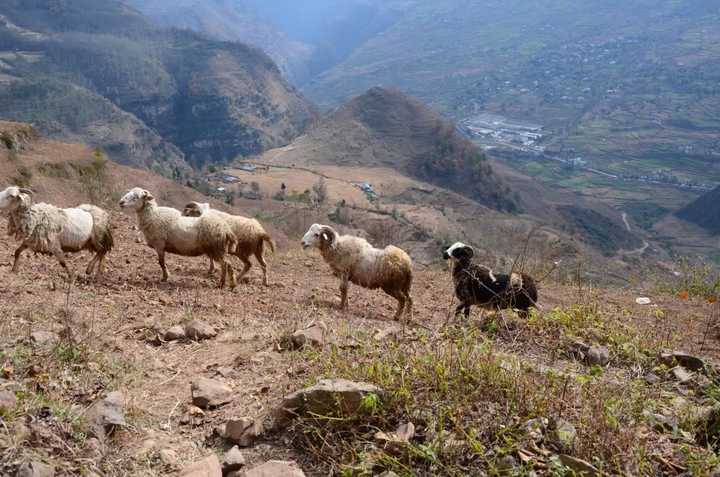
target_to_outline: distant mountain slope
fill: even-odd
[[[371,166],[390,167],[411,177],[444,187],[496,209],[514,211],[518,206],[511,192],[499,177],[495,176],[486,159],[473,144],[456,131],[455,127],[419,102],[396,90],[376,87],[355,98],[326,117],[316,126],[295,141],[281,157],[284,162],[300,163],[307,162],[347,166]]]
[[[0,96],[9,99],[0,103],[0,117],[33,122],[44,132],[60,138],[81,140],[105,148],[120,162],[154,168],[168,174],[176,174],[184,160],[195,165],[232,159],[238,155],[256,154],[266,149],[285,144],[301,133],[315,115],[313,108],[300,93],[286,82],[273,62],[260,50],[242,45],[209,40],[195,33],[160,30],[138,12],[115,0],[65,0],[61,2],[24,1],[3,2],[0,10]],[[23,91],[30,101],[11,100]]]
[[[348,59],[326,72],[304,90],[323,107],[339,104],[375,85],[396,86],[456,120],[484,111],[536,122],[553,132],[548,149],[554,153],[601,160],[646,159],[645,171],[664,165],[692,171],[699,177],[709,167],[720,178],[720,144],[716,138],[720,128],[720,29],[720,5],[715,0],[679,1],[666,0],[596,1],[584,0],[496,1],[424,0],[411,3],[395,23],[357,48]]]
[[[682,219],[695,224],[701,227],[714,235],[720,235],[720,186],[712,191],[703,195],[695,201],[678,211],[676,215]]]

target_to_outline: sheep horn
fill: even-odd
[[[30,190],[32,189],[24,188],[19,188],[19,192],[32,196],[34,195],[34,191]]]
[[[325,238],[329,243],[332,243],[337,235],[336,231],[331,227],[329,226],[322,226],[320,231],[321,237]]]

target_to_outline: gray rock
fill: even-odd
[[[315,385],[295,392],[285,397],[279,409],[275,410],[276,425],[285,425],[297,416],[313,413],[324,415],[347,416],[353,415],[359,411],[365,397],[370,394],[382,395],[381,389],[369,383],[355,382],[342,379],[330,379],[320,381]]]
[[[210,325],[202,321],[198,320],[192,320],[185,325],[185,334],[188,339],[199,341],[214,338],[217,334],[216,330]]]
[[[605,366],[609,363],[610,359],[610,353],[607,347],[600,346],[593,346],[588,349],[586,356],[586,360],[589,365]]]
[[[294,348],[298,349],[306,346],[323,347],[325,343],[325,336],[327,331],[326,326],[322,323],[321,323],[305,329],[296,331],[292,334],[291,339]]]
[[[569,450],[573,448],[577,433],[576,428],[568,421],[561,418],[551,422],[549,436],[551,441],[560,449],[565,450]]]
[[[158,454],[161,462],[166,465],[171,466],[176,466],[179,462],[179,458],[177,454],[174,450],[170,449],[161,449]]]
[[[182,469],[179,475],[182,477],[222,477],[222,470],[217,455],[211,454],[202,460],[195,463]]]
[[[697,418],[696,429],[697,429],[695,438],[701,445],[710,445],[720,440],[720,406],[706,407],[702,412],[698,412]]]
[[[36,461],[23,463],[19,468],[16,475],[18,477],[54,477],[55,473],[55,467]]]
[[[167,330],[164,334],[163,338],[167,341],[173,341],[182,340],[186,338],[186,332],[184,327],[180,325],[175,325]]]
[[[644,377],[645,382],[649,384],[657,384],[663,380],[656,374],[652,372],[648,372]]]
[[[573,470],[578,477],[601,477],[603,474],[595,467],[589,463],[581,459],[563,454],[559,456],[559,458],[561,463],[565,466]]]
[[[499,471],[505,474],[511,474],[515,470],[518,465],[517,459],[513,456],[508,454],[502,457],[498,460],[496,465]]]
[[[681,366],[677,366],[671,369],[672,377],[681,384],[685,384],[691,381],[693,377],[691,373]]]
[[[238,446],[235,446],[225,453],[222,464],[222,468],[224,473],[226,473],[238,470],[244,466],[245,462],[245,458],[240,450]]]
[[[6,391],[0,391],[0,411],[9,413],[15,410],[17,406],[17,398],[14,392]]]
[[[95,402],[86,413],[86,425],[89,434],[101,440],[111,433],[117,426],[126,426],[126,422],[124,416],[124,397],[121,392],[117,391],[108,394],[106,398]]]
[[[191,382],[191,391],[192,401],[194,405],[202,409],[220,406],[231,401],[233,397],[233,390],[228,386],[221,382],[203,377],[199,377]]]
[[[30,334],[30,342],[36,345],[40,346],[51,345],[55,344],[60,341],[60,336],[54,332],[44,331],[36,331]]]
[[[377,341],[384,341],[389,339],[392,340],[397,339],[398,334],[399,330],[395,328],[388,328],[383,330],[379,330],[373,335],[373,339]]]
[[[643,415],[647,422],[652,425],[654,429],[660,432],[668,431],[672,432],[678,429],[679,422],[675,418],[658,413],[654,413],[649,411],[644,411]]]
[[[703,371],[705,368],[705,363],[701,358],[682,352],[662,352],[660,358],[662,363],[668,366],[672,366],[679,365],[691,371]]]
[[[544,434],[547,427],[547,419],[541,418],[536,418],[534,419],[528,420],[525,424],[526,431],[528,436],[532,441],[537,442],[541,441],[544,437]]]
[[[249,470],[245,473],[245,477],[305,477],[304,473],[294,461],[280,461],[272,460],[274,461],[269,461],[259,466]]]
[[[230,441],[242,447],[249,447],[262,435],[263,431],[262,421],[246,417],[236,419],[232,419],[227,422],[224,429],[224,437]]]

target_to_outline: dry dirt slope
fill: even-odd
[[[0,475],[14,475],[17,465],[26,460],[41,460],[55,465],[59,475],[174,475],[180,467],[210,453],[221,454],[229,445],[214,434],[215,427],[234,417],[262,415],[277,406],[283,396],[322,377],[364,378],[386,387],[388,401],[378,414],[367,418],[371,426],[352,420],[355,432],[336,432],[311,422],[262,439],[244,452],[248,468],[269,459],[296,459],[308,475],[329,475],[348,465],[358,470],[369,461],[368,453],[341,451],[340,446],[374,451],[375,473],[390,467],[401,475],[479,475],[497,468],[498,461],[510,454],[517,464],[547,472],[557,451],[548,441],[530,445],[523,433],[523,421],[532,417],[565,418],[578,430],[576,440],[563,452],[585,459],[614,474],[627,465],[632,475],[679,475],[690,469],[694,475],[708,475],[717,458],[697,442],[683,420],[676,431],[658,430],[642,418],[643,405],[663,413],[680,397],[694,407],[711,405],[708,379],[697,375],[681,386],[657,362],[655,352],[662,346],[681,348],[713,358],[720,356],[717,340],[703,337],[711,307],[700,302],[682,302],[672,297],[653,295],[654,307],[634,305],[635,293],[544,284],[541,291],[543,311],[529,323],[507,314],[479,329],[478,316],[465,326],[441,328],[452,305],[449,275],[443,270],[418,270],[414,288],[417,325],[382,343],[372,338],[377,330],[398,329],[391,320],[393,302],[378,293],[352,288],[350,312],[342,313],[335,308],[337,283],[316,254],[302,252],[291,238],[271,260],[271,287],[263,288],[256,273],[234,293],[215,289],[216,281],[205,276],[205,260],[170,258],[171,282],[161,285],[153,252],[138,242],[133,219],[114,210],[118,248],[111,256],[107,277],[98,285],[81,280],[67,291],[58,266],[48,259],[27,254],[17,275],[8,273],[14,244],[7,236],[0,239],[0,351],[0,387],[18,396],[17,409],[0,413]],[[116,389],[124,394],[127,426],[118,431],[103,445],[84,433],[87,409],[95,400]],[[199,376],[218,379],[233,387],[232,402],[187,421],[191,381]],[[158,191],[165,201],[178,204],[198,194],[147,174],[109,164],[111,183],[122,188],[133,182]],[[411,418],[419,429],[412,448],[433,452],[394,456],[373,444],[373,432]],[[324,322],[337,346],[303,351],[280,351],[284,334],[313,322]],[[87,199],[82,182],[33,175],[39,198],[66,205]],[[160,342],[156,332],[193,319],[203,320],[219,330],[215,338],[200,342]],[[33,165],[33,158],[53,155],[53,161],[74,160],[91,152],[83,147],[33,141],[16,161]],[[604,370],[592,369],[567,354],[568,344],[574,338],[607,346],[612,356]],[[53,345],[30,344],[31,333],[51,330],[63,337]],[[79,271],[89,257],[74,257],[71,265]],[[433,376],[418,372],[427,363],[435,363]],[[459,432],[474,433],[478,444],[459,438]],[[660,380],[652,385],[642,384],[648,372]],[[461,459],[447,449],[448,442],[460,448]],[[515,407],[517,398],[538,405]],[[452,409],[453,423],[439,418]],[[462,380],[453,373],[460,367],[466,375]],[[9,161],[3,151],[0,162],[5,169]]]

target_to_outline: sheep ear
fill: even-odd
[[[144,191],[143,194],[143,198],[148,201],[149,201],[154,199],[153,195],[148,191]]]
[[[473,248],[468,246],[466,249],[465,248],[468,258],[473,258],[475,253]]]

